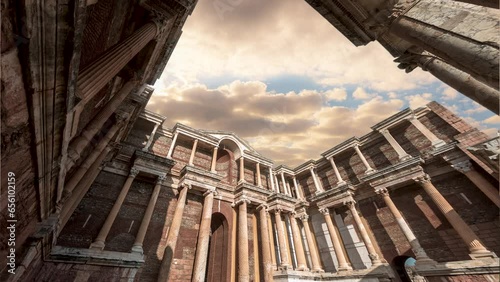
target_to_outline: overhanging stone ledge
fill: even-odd
[[[363,182],[367,182],[372,181],[378,178],[382,178],[387,177],[392,174],[396,172],[404,170],[414,166],[417,166],[425,162],[419,157],[412,157],[407,160],[403,161],[400,162],[391,166],[378,170],[374,173],[362,176],[360,176],[360,181]]]
[[[145,261],[143,255],[138,253],[130,253],[111,251],[104,251],[92,249],[74,248],[69,247],[55,246],[50,253],[49,260],[61,261],[64,262],[79,263],[101,265],[125,267],[133,267],[137,268],[143,265]]]

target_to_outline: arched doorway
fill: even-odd
[[[211,234],[209,246],[209,252],[207,264],[207,276],[205,281],[222,282],[230,280],[230,275],[231,271],[230,266],[230,255],[231,249],[229,245],[229,228],[227,220],[222,213],[215,213],[212,215],[211,228]]]

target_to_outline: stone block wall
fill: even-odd
[[[194,166],[205,170],[210,171],[213,153],[211,149],[204,148],[200,148],[199,144],[198,147],[196,151],[194,160],[193,162]]]

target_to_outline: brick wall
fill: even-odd
[[[150,152],[154,154],[162,157],[166,157],[168,153],[172,140],[171,138],[168,138],[157,133],[154,137],[152,144],[150,147]]]

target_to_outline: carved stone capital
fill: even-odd
[[[267,205],[263,204],[260,205],[256,208],[258,212],[259,211],[262,209],[264,209],[265,212],[268,213],[269,207]]]
[[[159,175],[157,178],[157,184],[161,184],[166,178],[166,174],[162,174],[164,175]]]
[[[307,222],[309,218],[309,215],[305,214],[301,215],[299,217],[303,222]]]
[[[472,164],[470,160],[465,160],[467,161],[464,161],[451,165],[453,168],[462,173],[465,173],[470,171],[474,169],[473,168]]]
[[[428,174],[424,174],[424,175],[416,177],[413,178],[414,181],[420,184],[423,184],[430,183],[431,179],[429,175]]]
[[[389,196],[389,192],[387,188],[380,188],[375,191],[378,195],[385,196]]]
[[[320,207],[319,212],[324,215],[329,215],[330,213],[329,209],[327,208],[321,208]]]
[[[138,174],[139,173],[139,169],[138,169],[134,167],[132,167],[129,174],[129,177],[131,177],[135,178]]]
[[[357,203],[353,200],[349,201],[345,201],[344,204],[345,205],[350,209],[355,208],[355,203]]]

